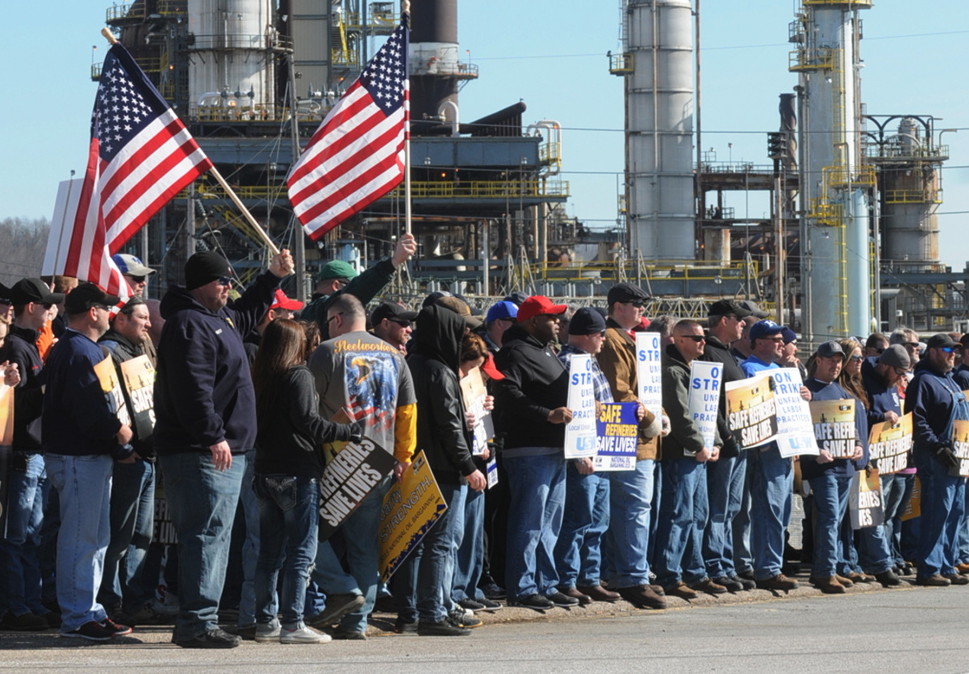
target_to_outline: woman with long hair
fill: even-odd
[[[255,581],[257,627],[255,641],[277,641],[281,643],[320,643],[331,640],[329,636],[304,625],[303,610],[306,587],[317,546],[319,483],[324,467],[323,443],[359,440],[363,432],[358,424],[337,424],[320,417],[314,377],[305,365],[307,339],[303,327],[294,320],[279,319],[270,323],[264,334],[252,368],[255,391],[258,429],[256,450],[254,490],[259,500],[261,534]],[[280,569],[283,573],[280,601],[281,625],[270,611]]]

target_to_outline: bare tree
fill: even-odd
[[[9,285],[24,277],[39,277],[48,238],[49,222],[46,218],[33,219],[19,218],[5,218],[0,221],[0,282]]]

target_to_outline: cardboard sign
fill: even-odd
[[[816,401],[812,401],[810,405],[816,440],[820,449],[828,450],[833,458],[850,458],[854,455],[857,442],[855,420],[855,399],[847,399]]]
[[[852,529],[857,530],[881,525],[884,521],[884,514],[879,474],[877,470],[872,470],[868,475],[864,469],[853,474],[849,495],[849,507]]]
[[[474,413],[476,423],[472,429],[473,437],[472,454],[476,456],[483,455],[487,449],[488,441],[495,436],[494,421],[490,410],[485,409],[485,404],[488,393],[484,380],[479,368],[474,368],[464,377],[460,381],[463,401],[466,410]]]
[[[586,354],[572,354],[569,358],[569,379],[567,405],[572,412],[572,420],[565,426],[564,459],[591,458],[597,454],[597,437],[596,402],[594,394],[592,355]]]
[[[146,354],[142,355],[119,364],[134,424],[134,430],[138,439],[144,441],[152,437],[155,423],[154,402],[154,393],[155,370]]]
[[[913,483],[913,487],[910,499],[905,505],[905,507],[900,517],[901,521],[906,521],[920,517],[921,513],[921,484],[919,478],[915,475]]]
[[[123,393],[122,387],[111,357],[107,357],[92,368],[100,384],[111,413],[116,415],[120,422],[124,425],[131,426],[131,417]]]
[[[633,402],[624,403],[606,403],[601,405],[597,419],[596,454],[594,460],[594,467],[596,471],[634,470],[636,463],[636,453],[638,442],[638,426],[637,411],[639,403]]]
[[[959,476],[964,477],[969,477],[969,421],[963,420],[956,420],[953,422],[952,435],[952,445],[954,452],[960,463],[958,471]]]
[[[869,437],[869,450],[870,460],[875,463],[879,473],[883,475],[891,474],[907,468],[910,454],[913,447],[913,418],[911,412],[900,417],[897,424],[893,425],[886,421],[872,425]]]
[[[660,333],[654,332],[637,332],[635,336],[636,345],[637,395],[639,399],[653,415],[659,418],[662,412],[661,358],[662,354]]]
[[[739,437],[742,449],[747,449],[766,444],[775,438],[778,427],[772,377],[766,371],[754,377],[726,383],[725,387],[729,428]]]
[[[379,565],[383,581],[387,581],[447,509],[445,502],[423,452],[419,452],[404,472],[400,481],[395,482],[384,498],[378,529]]]
[[[714,445],[723,371],[720,363],[694,360],[691,365],[688,411],[692,420],[703,439],[704,447],[712,449]]]
[[[800,390],[803,384],[798,368],[773,368],[768,371],[774,381],[775,404],[777,412],[778,432],[775,439],[781,456],[786,457],[801,455],[819,455],[819,450],[814,430],[809,403],[801,397]]]
[[[329,460],[320,481],[319,530],[319,540],[325,540],[331,536],[339,526],[344,521],[393,469],[396,463],[395,457],[369,438],[364,437],[360,443],[348,443]]]

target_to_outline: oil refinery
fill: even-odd
[[[637,282],[653,297],[648,313],[703,317],[708,302],[724,296],[757,300],[811,343],[846,334],[862,335],[903,324],[924,331],[948,330],[965,315],[965,273],[954,273],[940,263],[937,212],[942,200],[941,171],[949,153],[930,109],[868,111],[863,96],[863,15],[878,11],[871,0],[801,0],[787,28],[789,59],[775,68],[789,72],[789,89],[777,92],[777,125],[763,131],[763,163],[717,162],[703,150],[701,0],[617,0],[621,49],[603,55],[603,76],[621,78],[623,96],[598,103],[624,109],[624,169],[614,231],[595,231],[565,214],[571,187],[562,177],[569,134],[555,119],[531,119],[517,95],[469,118],[459,103],[461,89],[474,86],[480,72],[461,49],[487,36],[458,34],[458,0],[413,0],[409,58],[413,227],[420,253],[391,291],[402,300],[441,288],[458,292],[482,304],[515,289],[569,299],[601,297],[615,281]],[[399,3],[362,0],[139,0],[107,7],[106,23],[129,49],[276,244],[293,248],[305,273],[289,293],[306,297],[319,264],[337,257],[362,266],[387,254],[403,230],[404,192],[400,187],[317,242],[305,239],[286,198],[285,178],[301,147],[400,20]],[[159,273],[157,283],[177,282],[182,260],[199,247],[220,247],[242,274],[263,265],[263,246],[218,185],[203,178],[182,193],[128,245]],[[771,206],[762,217],[739,214],[729,204],[738,193],[757,193]]]

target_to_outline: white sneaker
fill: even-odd
[[[257,624],[254,639],[258,642],[273,642],[279,640],[281,632],[279,621],[274,620],[269,623],[263,624]]]
[[[331,641],[331,636],[299,623],[294,628],[284,627],[280,630],[279,637],[280,644],[314,644],[323,643]]]

